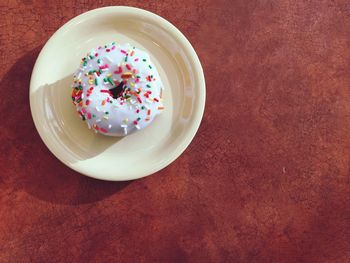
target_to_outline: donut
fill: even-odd
[[[147,53],[127,43],[120,45],[113,43],[98,47],[87,54],[81,61],[80,66],[73,75],[72,94],[72,100],[81,119],[86,122],[89,129],[101,134],[111,136],[125,136],[148,126],[164,109],[162,97],[162,93],[164,88],[158,72]]]

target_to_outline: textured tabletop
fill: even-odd
[[[0,0],[0,11],[0,262],[252,262],[350,262],[350,256],[350,176],[350,0],[277,0],[135,1],[70,1]],[[42,142],[33,124],[30,112],[28,95],[30,75],[39,51],[51,35],[68,20],[85,11],[107,5],[127,5],[140,7],[160,15],[170,21],[186,35],[196,50],[204,68],[207,88],[206,110],[199,131],[188,149],[172,165],[149,177],[131,182],[103,182],[82,176],[66,167],[53,156]]]

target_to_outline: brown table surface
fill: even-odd
[[[0,127],[0,262],[350,262],[350,208],[349,204],[350,128],[350,4],[348,0],[271,1],[267,0],[147,1],[42,1],[22,0],[12,1],[0,0],[0,76],[1,80],[0,99],[1,122]],[[30,75],[39,51],[47,40],[62,24],[82,12],[106,5],[127,5],[141,7],[163,16],[176,26],[187,36],[199,55],[205,72],[207,91],[206,109],[200,129],[188,149],[173,163],[153,176],[131,182],[105,182],[84,177],[66,167],[53,156],[42,142],[33,124],[29,107],[28,94]]]

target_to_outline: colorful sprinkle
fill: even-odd
[[[131,72],[127,72],[123,74],[122,73],[121,78],[125,79],[130,78],[132,77],[132,73]]]
[[[112,95],[110,91],[111,90],[100,90],[101,93],[109,93],[107,94]]]
[[[119,66],[117,71],[114,71],[115,74],[119,74],[123,72],[121,71],[123,71],[121,66]]]
[[[112,79],[113,78],[108,77],[107,79],[110,84],[114,86],[115,84]]]

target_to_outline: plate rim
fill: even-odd
[[[107,6],[90,10],[74,17],[64,24],[50,37],[41,50],[37,58],[31,74],[29,93],[29,101],[32,118],[36,129],[41,139],[53,155],[66,166],[79,173],[92,178],[109,181],[124,181],[142,178],[153,174],[163,169],[176,160],[187,148],[192,141],[198,130],[205,110],[206,90],[204,72],[197,54],[188,39],[183,35],[179,29],[174,26],[171,22],[156,14],[146,10],[134,7],[126,6]],[[152,169],[144,173],[137,175],[123,176],[123,178],[113,178],[96,175],[72,165],[60,158],[60,157],[54,150],[41,131],[38,127],[39,126],[35,116],[33,103],[31,97],[34,87],[34,79],[38,71],[38,66],[50,43],[55,41],[65,30],[69,30],[70,26],[83,20],[88,18],[92,15],[100,15],[105,12],[111,12],[138,15],[154,20],[157,20],[162,26],[167,28],[183,46],[185,51],[194,65],[195,78],[197,79],[198,85],[201,90],[197,99],[198,103],[193,121],[194,123],[191,128],[187,133],[185,137],[175,149],[173,153]]]

